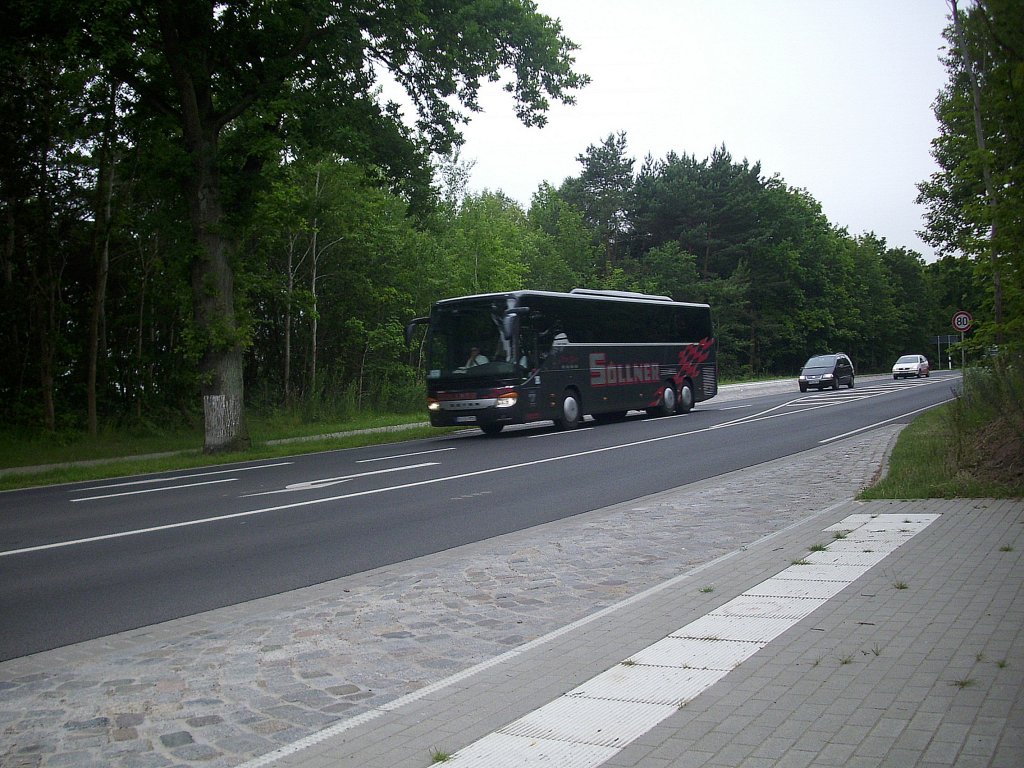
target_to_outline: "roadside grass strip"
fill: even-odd
[[[525,768],[556,765],[562,768],[589,768],[603,764],[634,740],[642,736],[855,581],[937,519],[940,515],[852,515],[824,530],[828,533],[844,534],[819,551],[809,552],[800,565],[793,565],[549,703],[454,753],[445,763],[452,766],[487,766],[491,768]]]

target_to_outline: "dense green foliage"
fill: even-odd
[[[969,345],[982,351],[996,345],[1011,357],[1024,354],[1024,5],[1016,0],[980,0],[959,10],[958,24],[951,24],[946,35],[949,44],[945,60],[949,81],[934,103],[941,134],[933,141],[933,155],[941,170],[919,185],[919,200],[928,208],[925,238],[945,256],[948,292],[973,280],[982,290],[982,302],[972,308],[978,324]]]
[[[14,393],[19,400],[37,390],[43,424],[55,430],[64,389],[82,384],[83,364],[88,428],[95,434],[103,382],[141,406],[143,390],[163,407],[194,397],[150,372],[145,352],[162,347],[161,359],[202,395],[206,450],[241,448],[249,443],[245,417],[244,365],[258,315],[249,311],[246,281],[265,277],[255,257],[258,200],[290,165],[303,169],[292,180],[302,185],[327,157],[337,165],[352,164],[402,203],[403,212],[430,213],[429,152],[445,153],[458,144],[466,112],[477,111],[481,83],[502,80],[524,125],[543,125],[550,98],[567,102],[588,79],[573,71],[575,45],[529,0],[304,1],[108,0],[16,0],[4,6],[0,69],[8,157],[0,171],[0,193],[5,215],[5,276],[11,314],[28,317],[13,331]],[[140,300],[135,350],[107,345],[107,294],[118,260],[160,262],[160,273],[169,273],[166,334],[147,345],[147,307]],[[318,389],[317,279],[323,258],[320,208],[297,226],[309,233],[312,299],[305,314],[313,323],[310,391]],[[415,105],[415,128],[407,125],[397,104],[380,95],[383,72]],[[355,348],[386,345],[361,318],[344,316],[342,328],[364,335]],[[99,368],[119,353],[130,358],[135,380]],[[370,270],[387,262],[392,253],[376,242]],[[316,171],[315,207],[324,204]]]
[[[418,353],[403,346],[402,326],[442,296],[523,288],[564,290],[579,286],[640,290],[713,305],[724,377],[793,373],[809,354],[836,348],[851,355],[860,370],[883,369],[905,351],[934,355],[931,338],[948,332],[952,311],[966,308],[982,319],[991,305],[978,255],[958,242],[935,265],[870,233],[853,235],[826,219],[817,200],[720,147],[708,159],[674,153],[636,163],[624,134],[611,135],[581,150],[579,176],[539,186],[527,210],[499,192],[465,193],[469,169],[459,164],[456,100],[472,112],[480,80],[509,71],[523,122],[542,123],[548,97],[565,100],[586,79],[572,72],[571,43],[528,2],[288,3],[225,3],[220,16],[170,12],[181,4],[157,3],[167,18],[136,1],[83,7],[25,1],[10,6],[9,34],[0,46],[0,104],[6,152],[0,162],[0,228],[3,238],[0,314],[0,417],[5,425],[93,431],[107,424],[203,420],[203,394],[220,374],[210,355],[239,355],[247,406],[266,412],[285,408],[312,419],[374,409],[417,409],[421,390]],[[388,68],[420,106],[418,127],[411,130],[377,89],[372,65]],[[183,81],[206,82],[205,145],[190,144]],[[192,24],[190,59],[174,60],[167,29]],[[961,190],[935,181],[930,196],[945,211]],[[211,161],[197,187],[197,153]],[[94,10],[97,20],[86,35],[79,20]],[[224,271],[210,270],[211,254],[223,260]],[[212,199],[221,215],[198,211]]]

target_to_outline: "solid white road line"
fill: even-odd
[[[164,482],[170,482],[222,474],[232,474],[245,471],[251,471],[291,465],[291,461],[277,463],[203,472],[184,475],[179,475],[120,482],[104,485],[71,489],[71,492],[84,493],[98,490]]]
[[[79,502],[113,498],[118,497],[161,492],[185,489],[202,486],[232,482],[237,481],[237,478],[226,478],[222,479],[155,488],[142,489],[92,496],[70,499],[71,502]]]

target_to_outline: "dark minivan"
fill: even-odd
[[[850,388],[854,388],[854,367],[849,357],[841,352],[812,356],[804,365],[798,379],[799,388],[801,392],[806,392],[809,387],[821,389],[828,387],[838,389],[841,384],[845,384]]]

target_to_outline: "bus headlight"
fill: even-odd
[[[439,401],[435,398],[427,398],[427,410],[430,412],[436,412],[440,411],[440,405]]]
[[[514,406],[517,401],[517,393],[513,392],[501,394],[496,400],[495,407],[500,408],[505,408]]]

